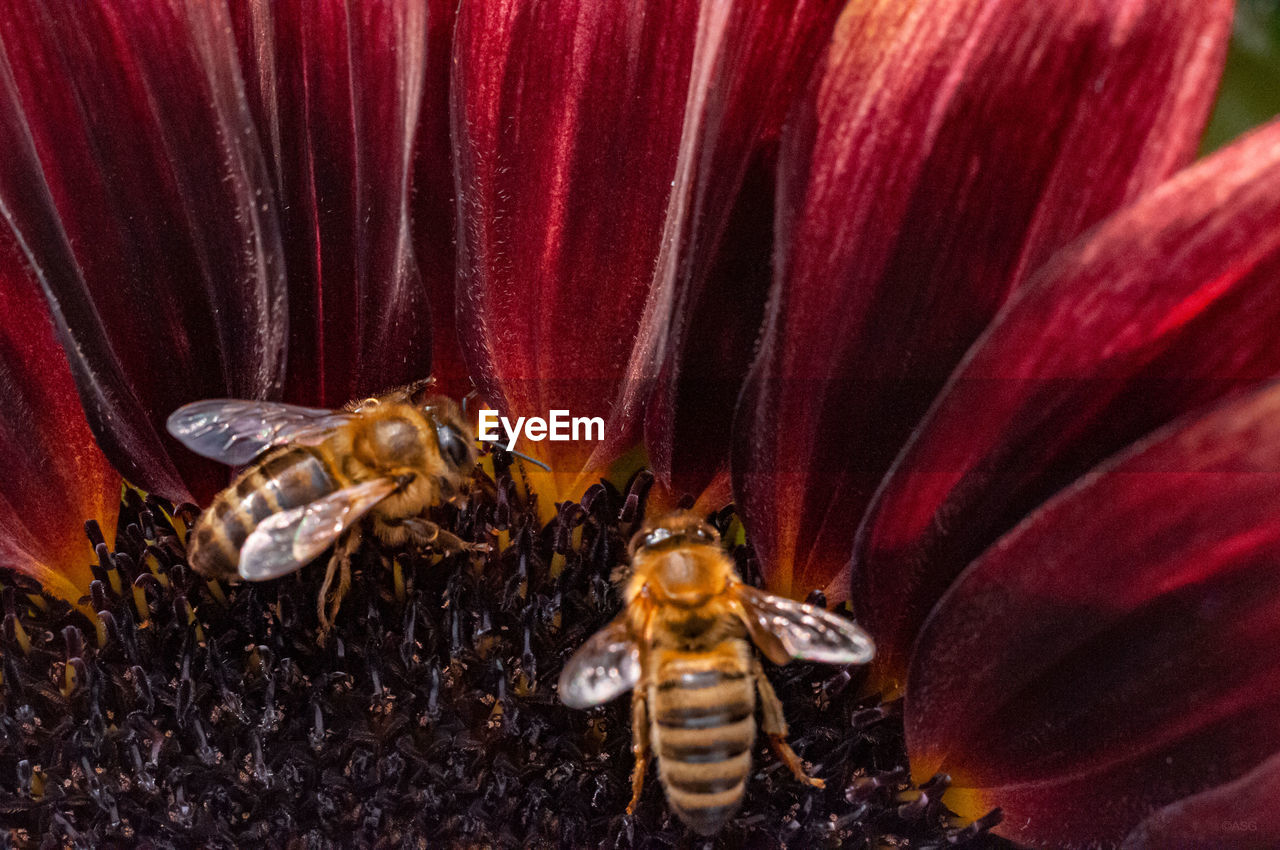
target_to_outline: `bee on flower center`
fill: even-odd
[[[445,397],[424,395],[429,379],[335,410],[308,408],[272,402],[220,399],[193,402],[175,411],[167,421],[169,432],[195,453],[235,466],[249,464],[198,519],[188,538],[188,562],[197,572],[210,579],[259,581],[277,578],[300,568],[335,546],[317,604],[322,636],[328,631],[350,584],[350,561],[367,529],[389,546],[427,545],[446,553],[487,547],[461,540],[425,517],[429,508],[462,497],[478,454],[474,437],[456,403]]]
[[[625,608],[618,618],[588,640],[567,663],[559,681],[559,696],[568,707],[583,708],[599,705],[631,689],[635,765],[628,814],[633,812],[640,798],[650,753],[656,753],[659,777],[671,808],[691,829],[712,836],[734,813],[742,801],[756,735],[755,704],[759,693],[763,728],[776,754],[801,782],[822,788],[822,780],[810,777],[787,741],[787,727],[779,701],[751,647],[752,642],[775,664],[801,659],[842,665],[867,663],[875,652],[870,637],[848,619],[822,609],[770,594],[743,583],[714,528],[689,513],[675,513],[645,526],[630,541],[631,568],[622,579]]]

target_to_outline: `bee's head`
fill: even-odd
[[[635,587],[646,586],[658,601],[688,608],[697,607],[724,590],[732,574],[732,561],[726,557],[720,545],[720,536],[714,528],[691,513],[678,512],[648,523],[634,535],[629,545],[633,571],[639,582]]]
[[[656,520],[650,520],[631,538],[628,548],[629,553],[633,558],[642,552],[650,553],[662,550],[691,546],[709,546],[718,548],[720,544],[720,536],[716,529],[692,513],[682,511],[666,515]]]
[[[433,396],[426,399],[420,408],[434,429],[440,456],[452,472],[459,476],[469,475],[476,462],[477,452],[474,435],[456,403],[451,399],[441,396]]]

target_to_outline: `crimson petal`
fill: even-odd
[[[878,495],[861,536],[854,566],[853,596],[865,626],[876,636],[884,679],[900,680],[913,637],[936,600],[970,560],[1035,506],[1102,459],[1174,417],[1280,372],[1280,349],[1274,344],[1280,309],[1274,287],[1280,263],[1280,126],[1279,122],[1188,170],[1057,256],[996,321],[960,367]]]
[[[187,482],[226,477],[211,465],[182,454],[173,462],[161,423],[172,409],[195,396],[265,396],[276,391],[284,372],[284,280],[270,198],[256,192],[267,183],[234,66],[225,9],[217,3],[48,3],[19,0],[0,11],[5,67],[0,106],[0,144],[7,152],[0,178],[0,200],[49,298],[91,426],[112,462],[133,481],[170,497],[188,498]]]
[[[303,402],[331,404],[427,373],[430,354],[429,317],[411,246],[408,203],[410,151],[423,89],[425,14],[419,3],[315,4],[244,2],[33,3],[21,0],[0,13],[5,66],[0,142],[10,154],[0,175],[0,201],[47,291],[92,426],[111,460],[135,482],[173,498],[207,495],[226,480],[225,469],[193,457],[164,434],[163,420],[180,403],[208,396],[281,397]]]
[[[828,0],[704,3],[676,175],[652,292],[623,393],[623,405],[640,403],[632,394],[655,385],[646,406],[645,439],[651,465],[660,482],[676,492],[698,495],[727,463],[732,410],[749,365],[768,291],[772,235],[774,166],[778,125],[822,52],[842,4]]]
[[[74,602],[85,593],[92,578],[89,566],[95,555],[83,529],[84,520],[96,519],[108,540],[113,539],[121,495],[121,480],[96,445],[81,408],[74,383],[56,336],[41,291],[22,261],[20,252],[8,233],[0,234],[0,385],[0,462],[5,470],[0,489],[0,565],[34,577],[49,592]]]
[[[957,810],[970,814],[997,804],[1006,814],[999,831],[1016,841],[1057,848],[1114,845],[1156,808],[1242,775],[1274,753],[1280,710],[1280,523],[1280,385],[1272,384],[1196,419],[1176,423],[1095,471],[1045,505],[974,563],[941,600],[917,641],[906,688],[905,721],[909,754],[918,776],[944,771],[953,777]]]
[[[422,111],[414,154],[412,208],[415,246],[432,314],[432,374],[439,382],[440,391],[459,399],[471,391],[472,386],[458,340],[455,310],[455,290],[456,251],[455,247],[456,201],[453,167],[453,148],[450,125],[450,72],[452,61],[451,47],[456,20],[457,0],[428,0],[427,66]]]
[[[427,292],[416,260],[409,208],[411,158],[426,86],[428,7],[412,0],[377,3],[343,0],[266,2],[251,0],[237,5],[236,30],[245,67],[246,89],[270,168],[280,213],[289,285],[289,353],[284,398],[290,402],[337,407],[351,399],[425,376],[430,371],[432,338]],[[433,256],[432,273],[452,280],[452,267]],[[443,80],[433,79],[435,89],[443,90]]]
[[[464,354],[483,396],[509,416],[547,416],[551,408],[604,418],[611,447],[623,447],[638,437],[636,417],[612,416],[652,279],[679,147],[699,10],[696,0],[626,5],[555,0],[534,4],[500,0],[461,3],[455,36],[453,106],[459,195],[459,320]],[[557,472],[554,490],[567,496],[591,457],[594,443],[561,442],[524,445],[551,461]]]
[[[1280,794],[1280,755],[1275,755],[1241,778],[1167,806],[1146,819],[1124,842],[1121,850],[1165,850],[1176,847],[1180,850],[1259,850],[1280,846],[1280,808],[1274,804]]]
[[[783,136],[775,285],[760,355],[753,367],[735,427],[734,487],[773,588],[795,594],[824,584],[833,600],[847,596],[847,583],[832,578],[847,564],[855,527],[873,489],[954,365],[1011,292],[1053,250],[1184,163],[1194,153],[1226,42],[1232,4],[1199,0],[1033,4],[1014,0],[931,3],[882,0],[849,5],[839,23],[828,60]]]

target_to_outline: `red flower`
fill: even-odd
[[[849,600],[881,649],[873,681],[904,696],[908,743],[917,772],[953,774],[952,807],[972,815],[999,804],[1007,836],[1050,847],[1280,842],[1276,821],[1250,805],[1277,790],[1274,730],[1280,722],[1279,575],[1280,445],[1276,281],[1280,266],[1280,126],[1269,127],[1189,169],[1220,68],[1232,9],[1225,0],[1107,0],[1058,5],[1021,0],[669,2],[642,4],[471,2],[423,4],[175,3],[14,5],[0,11],[0,205],[35,276],[4,254],[4,378],[21,402],[0,423],[0,447],[13,467],[0,507],[0,555],[62,593],[83,579],[67,540],[84,517],[110,524],[117,481],[87,440],[35,289],[42,289],[88,421],[106,456],[131,481],[168,497],[208,496],[223,474],[175,450],[160,423],[190,399],[228,395],[331,404],[434,370],[458,394],[470,376],[491,404],[514,418],[561,409],[606,419],[605,442],[529,444],[555,471],[533,483],[545,503],[572,498],[642,441],[665,501],[723,491],[725,475],[773,589]],[[70,436],[31,461],[31,432]]]

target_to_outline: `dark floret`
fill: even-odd
[[[822,791],[801,786],[759,741],[744,804],[720,835],[704,843],[670,813],[654,773],[635,816],[623,815],[630,793],[631,729],[626,699],[584,713],[560,705],[553,687],[566,658],[621,607],[610,578],[643,518],[646,478],[623,494],[600,484],[542,528],[501,465],[496,482],[475,494],[465,510],[443,509],[436,519],[460,537],[501,543],[489,556],[386,551],[369,542],[357,556],[357,574],[326,646],[317,642],[316,597],[325,567],[317,563],[277,582],[211,585],[184,565],[182,540],[196,510],[129,496],[113,550],[91,524],[99,561],[84,611],[100,611],[96,622],[11,573],[4,573],[0,675],[0,847],[634,847],[1005,847],[985,831],[996,819],[967,826],[956,824],[938,801],[946,779],[910,786],[898,708],[861,695],[858,673],[802,663],[768,670],[788,713],[794,747],[828,783]],[[747,548],[735,552],[746,577],[757,576]]]

